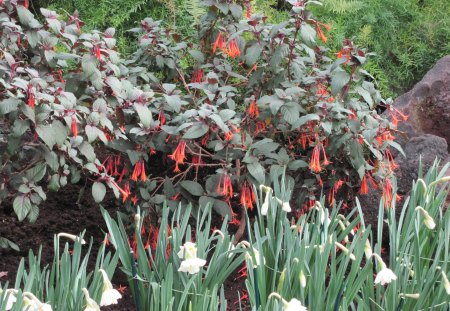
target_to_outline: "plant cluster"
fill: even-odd
[[[283,174],[276,175],[272,187],[264,186],[259,187],[257,203],[261,211],[253,225],[248,225],[249,241],[236,242],[227,232],[227,220],[223,222],[220,230],[211,228],[211,206],[200,209],[194,224],[190,220],[190,209],[178,208],[169,221],[169,208],[165,207],[158,229],[152,226],[145,214],[135,214],[135,228],[130,237],[119,215],[118,221],[113,220],[106,211],[102,211],[109,231],[108,240],[115,248],[117,254],[104,256],[104,244],[99,253],[91,285],[86,287],[92,274],[86,275],[86,258],[80,263],[80,251],[83,238],[64,234],[55,237],[56,257],[50,272],[40,272],[39,259],[30,255],[29,273],[24,272],[23,261],[19,269],[18,281],[14,289],[4,289],[0,294],[0,310],[21,310],[20,305],[36,295],[37,301],[46,301],[44,310],[99,310],[98,305],[117,303],[117,299],[108,299],[111,293],[117,294],[108,281],[119,259],[123,270],[129,277],[129,288],[139,310],[226,310],[230,299],[224,295],[223,283],[242,264],[241,277],[245,279],[247,292],[241,293],[240,302],[247,298],[252,310],[385,310],[446,310],[450,305],[450,284],[448,277],[450,258],[450,212],[446,205],[450,176],[444,176],[450,164],[445,165],[439,172],[437,161],[424,176],[420,167],[419,179],[413,183],[411,194],[406,200],[397,221],[395,204],[385,210],[383,198],[379,204],[379,220],[377,228],[367,226],[359,203],[347,216],[340,214],[338,204],[331,210],[324,208],[325,196],[315,203],[311,210],[297,219],[288,220],[286,204],[293,189]],[[68,237],[76,240],[73,255],[68,254],[68,245],[59,261],[59,237]],[[85,292],[85,299],[81,299],[81,291]],[[28,292],[22,295],[22,287]],[[382,238],[388,232],[388,239]]]
[[[292,304],[300,302],[310,310],[422,310],[427,309],[444,310],[450,306],[449,260],[450,214],[446,201],[449,177],[444,175],[450,164],[445,165],[442,170],[436,162],[425,175],[419,167],[419,178],[413,182],[411,193],[398,214],[395,205],[385,209],[384,199],[380,200],[377,228],[366,225],[360,203],[347,215],[340,214],[338,205],[331,210],[323,208],[324,199],[317,201],[312,209],[295,222],[289,221],[277,199],[287,200],[286,182],[282,176],[274,184],[270,196],[260,195],[259,204],[269,204],[267,216],[260,213],[249,234],[250,247],[254,254],[246,262],[248,277],[246,283],[250,302],[256,311],[260,305],[262,310],[280,310],[275,307],[282,305],[285,311]]]
[[[84,178],[92,184],[92,193],[96,202],[102,202],[108,186],[128,207],[139,203],[144,208],[160,207],[166,199],[171,208],[193,202],[195,207],[209,203],[222,215],[232,216],[231,203],[240,201],[241,205],[251,209],[255,202],[255,194],[249,185],[270,183],[272,173],[283,170],[296,186],[296,199],[299,204],[314,200],[322,190],[332,205],[338,192],[359,191],[366,194],[368,181],[383,187],[387,206],[392,199],[390,175],[395,166],[388,147],[397,146],[391,133],[399,116],[389,102],[384,102],[373,84],[364,80],[368,73],[361,68],[369,55],[347,40],[335,60],[325,57],[327,50],[319,44],[325,41],[329,26],[314,19],[306,8],[315,3],[291,1],[290,20],[280,24],[268,24],[262,15],[252,15],[247,1],[230,3],[217,0],[205,1],[207,13],[202,17],[197,38],[187,42],[149,17],[142,21],[141,27],[130,30],[138,37],[138,48],[129,58],[122,58],[117,51],[114,30],[83,32],[82,23],[77,14],[62,18],[54,11],[42,9],[43,20],[38,20],[27,8],[28,1],[2,1],[0,8],[1,46],[0,69],[0,112],[2,123],[11,129],[1,161],[0,200],[13,197],[13,207],[19,219],[35,220],[38,214],[38,206],[46,197],[46,189],[55,190]],[[392,123],[376,114],[377,105],[384,105],[393,114]]]

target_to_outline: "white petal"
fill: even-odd
[[[284,202],[282,206],[282,210],[286,212],[291,212],[291,208],[289,202],[287,201],[285,202]]]
[[[187,273],[191,274],[195,274],[199,272],[201,267],[202,267],[206,264],[206,260],[201,259],[197,258],[190,258],[192,259],[187,259],[182,261],[178,270],[178,271]]]
[[[397,279],[397,277],[391,269],[387,268],[383,268],[377,275],[374,283],[376,284],[380,283],[382,285],[388,284]]]
[[[106,306],[119,303],[118,302],[118,299],[122,298],[122,295],[117,290],[113,289],[108,289],[103,291],[101,299],[100,306]]]
[[[302,305],[300,301],[294,298],[287,302],[285,303],[283,307],[284,311],[307,311],[307,308]]]

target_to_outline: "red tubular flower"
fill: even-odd
[[[329,31],[331,28],[331,26],[322,23],[316,22],[316,30],[319,38],[325,43],[327,42],[327,38],[324,34],[321,28],[322,26],[327,30]]]
[[[160,123],[160,126],[165,124],[166,122],[165,115],[163,110],[160,110],[159,112],[158,119]]]
[[[222,50],[225,46],[225,42],[221,32],[220,34],[220,31],[213,45],[213,52],[215,55],[217,48],[218,48]]]
[[[368,194],[368,185],[366,175],[364,175],[364,177],[362,179],[361,185],[359,193],[363,195]]]
[[[178,145],[173,154],[169,155],[169,159],[170,158],[176,162],[176,166],[174,172],[178,172],[180,171],[178,166],[179,164],[183,164],[186,157],[185,156],[185,149],[186,145],[185,141],[181,140]]]
[[[94,47],[94,50],[95,56],[97,59],[98,60],[102,59],[101,58],[101,55],[99,46],[97,43]]]
[[[384,208],[386,209],[391,207],[392,200],[393,198],[393,194],[392,183],[390,179],[388,178],[386,178],[383,183],[383,192],[382,196],[384,204]]]
[[[224,53],[230,57],[235,58],[240,56],[241,54],[239,47],[237,43],[236,39],[232,39],[228,46],[224,51]]]
[[[326,154],[325,148],[324,148],[323,144],[320,144],[323,152],[324,160],[322,164],[325,165],[325,166],[330,164],[332,162],[328,161]]]
[[[208,142],[209,136],[209,132],[207,132],[203,137],[201,141],[201,145],[204,146],[206,146]]]
[[[28,97],[28,102],[27,102],[30,107],[34,109],[36,101],[35,95],[33,91],[33,89],[31,85],[28,85],[27,89]]]
[[[77,123],[77,119],[74,113],[71,118],[71,131],[74,137],[77,137],[78,130]]]
[[[219,183],[217,187],[217,193],[221,194],[226,197],[231,198],[233,195],[233,191],[231,179],[229,175],[227,174],[225,174],[222,180],[222,175],[220,178]],[[223,180],[223,184],[221,187],[222,182]]]
[[[245,182],[242,188],[240,196],[240,202],[242,206],[247,208],[248,209],[252,210],[253,208],[253,204],[255,201],[255,196],[251,187],[247,182]]]
[[[201,83],[203,80],[204,70],[200,68],[194,70],[191,80],[191,83]]]
[[[28,9],[29,5],[29,0],[24,0],[24,5],[23,6]]]
[[[259,115],[259,111],[258,107],[256,103],[256,100],[253,100],[250,104],[247,111],[248,115],[252,118],[257,118]]]
[[[320,165],[320,147],[318,143],[314,148],[312,154],[311,161],[309,167],[313,172],[317,173],[321,171],[322,169]]]
[[[395,163],[393,156],[389,149],[386,149],[385,152],[385,157],[387,161],[388,165],[388,169],[390,173],[398,168],[398,164]]]
[[[234,136],[232,132],[230,131],[228,132],[227,132],[224,134],[225,140],[230,141],[233,137]]]
[[[139,176],[141,173],[142,168],[140,164],[140,160],[135,164],[134,168],[131,178],[131,180],[136,181],[138,180]]]

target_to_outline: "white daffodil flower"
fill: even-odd
[[[80,237],[77,236],[72,234],[62,232],[57,234],[58,240],[61,237],[67,238],[73,241],[74,242],[79,242],[84,245],[85,243],[86,245],[86,241],[83,239],[80,240]]]
[[[289,203],[289,201],[284,201],[286,202],[283,202],[282,206],[282,210],[286,212],[290,212],[292,211],[291,207]]]
[[[31,311],[53,311],[51,305],[46,303],[42,303],[35,295],[29,292],[24,292],[23,295],[26,300],[24,298],[24,303],[26,307],[24,310]]]
[[[114,289],[111,282],[108,277],[107,273],[103,269],[99,269],[99,272],[101,272],[103,279],[103,285],[101,301],[100,302],[100,306],[106,306],[119,303],[118,302],[118,300],[122,298],[122,296],[118,290]]]
[[[180,259],[192,259],[197,258],[197,251],[196,244],[192,242],[188,241],[182,246],[180,246],[180,250],[177,254]]]
[[[18,291],[14,289],[5,289],[7,298],[8,297],[6,301],[6,309],[4,310],[8,311],[11,310],[16,301],[17,300],[16,295]],[[2,295],[3,291],[0,287],[0,295]]]
[[[198,258],[188,258],[190,259],[183,260],[180,265],[180,267],[177,271],[188,273],[194,275],[192,274],[197,274],[200,270],[200,268],[204,266],[206,264],[206,260]]]
[[[450,283],[444,271],[441,271],[442,279],[443,279],[443,283],[445,290],[448,295],[450,295]]]
[[[274,292],[275,293],[271,293],[268,298],[274,297],[278,299],[282,302],[283,306],[283,311],[307,311],[307,308],[301,304],[301,303],[298,299],[294,298],[292,298],[289,302],[282,298],[279,294]]]
[[[286,311],[307,311],[307,308],[301,304],[301,302],[295,298],[294,298],[289,301],[290,302],[283,301],[283,310]]]
[[[86,302],[86,309],[85,307],[84,311],[100,311],[100,308],[98,304],[90,297],[89,292],[86,288],[83,288],[82,290],[84,294]]]
[[[381,269],[376,276],[374,283],[383,285],[388,284],[397,279],[397,277],[393,271],[387,267],[383,260],[382,259],[378,254],[374,253],[373,253],[372,257],[376,257],[381,267]]]
[[[433,219],[425,209],[420,206],[417,206],[415,210],[420,212],[424,219],[423,221],[425,225],[428,229],[433,230],[436,226],[436,225]]]
[[[261,207],[261,215],[266,216],[268,212],[270,196],[271,196],[272,190],[271,188],[265,187],[269,189],[266,192],[264,201]]]

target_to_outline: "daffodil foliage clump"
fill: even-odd
[[[114,30],[84,32],[79,15],[60,16],[54,11],[42,9],[40,16],[35,16],[28,10],[28,1],[5,0],[0,2],[0,124],[9,130],[1,159],[0,200],[11,198],[19,219],[35,220],[38,215],[38,206],[46,197],[47,190],[58,190],[69,182],[76,183],[83,179],[92,183],[92,193],[96,202],[102,201],[108,188],[128,206],[157,207],[167,200],[170,207],[191,202],[198,206],[210,202],[221,215],[232,214],[230,206],[234,199],[244,207],[253,208],[256,198],[250,184],[269,184],[271,171],[286,170],[288,177],[296,186],[295,192],[299,205],[314,199],[323,190],[332,204],[339,192],[367,192],[367,182],[384,186],[386,198],[392,198],[389,176],[394,166],[387,146],[393,145],[392,124],[378,115],[375,108],[384,106],[392,112],[394,121],[399,118],[388,101],[384,101],[362,68],[369,54],[347,40],[335,59],[325,57],[328,26],[315,19],[307,9],[317,1],[288,1],[292,6],[288,21],[269,25],[263,15],[251,12],[251,1],[204,0],[207,12],[196,27],[197,36],[184,39],[148,17],[131,31],[136,34],[138,48],[132,55],[122,56],[117,52]]]

